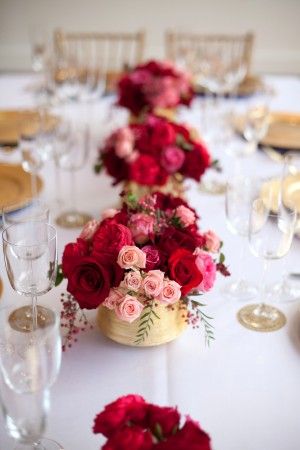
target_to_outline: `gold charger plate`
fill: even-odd
[[[0,279],[0,298],[1,298],[3,291],[3,283],[1,277]]]
[[[281,149],[296,150],[300,150],[300,114],[280,112],[272,112],[269,119],[270,123],[268,131],[265,137],[259,142],[264,146]],[[235,128],[238,133],[243,135],[245,116],[242,115],[235,118],[233,122]]]
[[[34,134],[36,127],[37,121],[39,117],[38,112],[33,110],[0,110],[0,145],[11,146],[17,146],[19,141],[20,133],[20,123],[27,121],[26,122],[26,132],[29,134]],[[58,118],[52,115],[48,114],[46,116],[45,130],[48,131],[52,130],[56,126],[58,122]]]
[[[14,205],[14,209],[23,207],[29,198],[32,198],[31,185],[31,175],[23,170],[22,165],[8,164],[0,164],[0,210],[4,207],[9,207],[9,205]],[[37,189],[39,193],[43,186],[42,180],[38,175],[37,180]],[[11,210],[13,211],[13,207]]]

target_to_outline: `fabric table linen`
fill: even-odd
[[[46,436],[53,436],[68,450],[91,450],[100,448],[102,440],[92,433],[93,418],[103,407],[121,395],[136,393],[143,396],[147,401],[163,405],[178,405],[179,410],[199,421],[202,427],[211,437],[214,450],[298,450],[300,445],[300,388],[300,302],[278,304],[287,317],[287,325],[277,332],[259,333],[247,330],[238,323],[236,313],[245,303],[231,301],[225,298],[220,289],[228,280],[220,276],[212,291],[202,297],[205,313],[214,318],[215,340],[209,348],[205,347],[203,332],[189,328],[174,342],[159,347],[147,348],[132,348],[119,345],[105,338],[96,327],[80,335],[77,343],[63,354],[62,368],[57,381],[52,390],[52,404]],[[239,269],[239,237],[231,234],[226,228],[224,196],[213,196],[201,193],[197,184],[189,181],[188,200],[201,216],[200,229],[212,229],[223,238],[226,261],[234,277]],[[94,217],[99,217],[103,209],[117,206],[120,187],[113,188],[109,177],[104,174],[94,175],[93,166],[97,152],[93,147],[88,163],[78,174],[78,204]],[[27,89],[32,80],[31,75],[0,75],[0,109],[33,108],[33,94]],[[295,77],[267,76],[266,81],[277,92],[272,102],[272,110],[300,113],[300,79]],[[92,106],[92,133],[99,138],[106,132],[110,121],[104,120],[114,99],[106,97]],[[248,173],[271,175],[280,173],[280,166],[260,151],[246,160]],[[21,305],[22,299],[9,286],[1,250],[0,271],[4,286],[0,306],[11,304]],[[260,285],[262,264],[248,251],[245,261],[246,277]],[[60,294],[66,287],[65,282],[40,299],[39,304],[60,310]],[[59,260],[66,243],[73,241],[78,236],[78,229],[68,230],[57,227],[58,237]],[[50,201],[55,187],[50,164],[46,165],[41,172],[45,184],[44,197]],[[300,239],[294,239],[287,264],[300,274]],[[2,416],[0,422],[0,450],[12,450],[15,444],[7,437]],[[199,128],[199,111],[193,107],[182,112],[182,119]],[[283,261],[272,262],[269,279],[270,284],[281,280]],[[229,157],[222,159],[222,164],[226,175],[232,173],[233,159]],[[17,152],[10,154],[0,153],[0,162],[19,159]],[[62,189],[68,194],[68,172],[63,172]],[[117,120],[122,124],[127,116],[120,111]],[[233,104],[238,108],[243,100],[238,98]],[[96,316],[96,310],[88,314],[92,321]],[[76,109],[78,105],[69,105],[68,110]]]

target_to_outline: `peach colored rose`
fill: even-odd
[[[119,142],[116,144],[115,151],[116,155],[120,158],[127,158],[133,151],[133,144],[127,141],[121,141],[123,142]]]
[[[144,307],[142,303],[141,303],[134,297],[129,295],[125,295],[120,303],[116,304],[115,308],[115,312],[118,318],[127,322],[131,323],[139,317]]]
[[[143,281],[143,287],[146,295],[150,297],[158,297],[160,294],[163,288],[164,273],[162,271],[158,270],[150,270],[147,274]]]
[[[111,310],[114,309],[117,304],[122,300],[123,296],[123,294],[117,289],[113,288],[112,290],[111,288],[108,297],[104,300],[105,301],[101,304]]]
[[[86,223],[80,234],[79,238],[80,238],[87,241],[91,240],[93,238],[94,234],[98,227],[100,222],[98,220],[94,219]]]
[[[219,251],[221,242],[219,237],[211,230],[208,230],[204,235],[205,241],[205,245],[208,251],[215,253]]]
[[[102,220],[109,218],[113,218],[118,212],[118,210],[111,208],[104,210],[102,214]]]
[[[165,304],[173,304],[177,302],[180,299],[181,295],[181,287],[176,281],[172,280],[164,280],[163,284],[163,288],[160,294],[157,299],[162,303]]]
[[[194,212],[190,209],[184,206],[185,205],[181,205],[176,208],[176,217],[178,217],[179,218],[181,223],[184,227],[188,227],[190,225],[194,224],[196,218]]]
[[[134,149],[130,154],[125,157],[126,162],[130,164],[134,162],[138,158],[139,154],[139,152],[138,151]]]
[[[125,269],[131,269],[135,267],[140,268],[145,268],[146,264],[146,254],[136,246],[131,246],[125,245],[127,246],[122,247],[119,253],[118,257],[117,262],[119,266]]]
[[[131,231],[134,241],[139,244],[143,244],[148,241],[153,231],[155,220],[153,217],[143,213],[137,213],[133,214],[130,220],[129,227]]]
[[[193,254],[197,255],[196,261],[196,265],[203,276],[201,283],[197,287],[197,289],[203,292],[205,292],[211,289],[215,281],[216,275],[216,265],[213,260],[210,254],[198,248],[197,248]]]
[[[138,292],[141,286],[142,282],[142,277],[139,271],[131,271],[127,273],[126,274],[122,283],[122,285],[128,289],[129,290],[131,290],[135,292]]]

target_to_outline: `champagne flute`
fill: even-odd
[[[57,268],[57,257],[56,234],[55,228],[50,225],[43,222],[35,221],[31,221],[13,224],[4,229],[2,234],[4,258],[7,274],[12,288],[21,295],[28,296],[31,298],[31,307],[24,311],[24,330],[37,328],[38,321],[42,319],[39,315],[40,311],[37,308],[37,296],[41,296],[50,290],[54,286]]]
[[[226,217],[227,226],[232,233],[241,237],[240,248],[239,279],[225,286],[224,293],[230,298],[238,300],[249,300],[257,295],[257,291],[256,287],[244,278],[245,271],[244,262],[245,255],[248,244],[248,240],[249,218],[253,200],[257,193],[258,180],[256,178],[237,176],[231,179],[227,184],[225,203]]]
[[[287,207],[295,209],[297,216],[295,231],[295,235],[300,237],[300,156],[296,153],[288,152],[284,159],[284,167],[281,182],[282,201]],[[273,289],[273,292],[277,297],[280,302],[289,302],[294,301],[300,298],[300,285],[299,281],[300,273],[300,264],[291,274],[287,269],[289,257],[284,260],[285,268],[283,278],[281,282],[276,284]],[[294,240],[295,246],[297,244]]]
[[[279,329],[286,324],[286,319],[283,313],[278,309],[265,303],[268,292],[266,286],[266,277],[270,261],[279,259],[285,256],[289,251],[293,237],[296,220],[296,215],[295,210],[286,207],[281,201],[280,195],[278,198],[278,208],[276,213],[271,211],[272,200],[260,197],[254,200],[251,211],[249,226],[249,242],[252,253],[258,258],[262,258],[264,262],[264,266],[261,285],[260,303],[248,305],[241,309],[238,313],[238,319],[241,324],[249,329],[257,331],[274,331]]]
[[[78,124],[76,128],[70,133],[69,151],[60,155],[58,158],[58,164],[63,169],[69,171],[71,178],[70,189],[71,193],[71,197],[70,201],[71,209],[62,213],[57,217],[56,222],[59,225],[65,228],[81,227],[92,218],[89,214],[78,211],[76,205],[77,197],[75,173],[83,167],[87,160],[89,152],[90,142],[90,133],[87,126],[80,127]]]
[[[43,438],[49,410],[49,390],[55,381],[59,372],[61,360],[61,341],[58,315],[48,308],[40,307],[43,320],[39,320],[37,328],[24,329],[24,312],[29,306],[25,306],[16,309],[14,305],[0,309],[0,409],[2,410],[8,435],[16,440],[18,444],[15,450],[27,449],[48,450],[62,449],[61,445],[51,440]]]

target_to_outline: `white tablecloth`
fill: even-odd
[[[47,434],[62,443],[66,450],[90,450],[99,449],[101,440],[91,432],[94,415],[101,410],[105,404],[124,394],[135,393],[142,395],[149,401],[165,405],[178,405],[180,411],[195,418],[211,436],[214,450],[300,450],[300,318],[298,302],[279,305],[288,317],[287,325],[281,330],[271,333],[256,333],[243,328],[236,319],[236,314],[242,304],[225,298],[220,291],[226,280],[220,276],[214,290],[203,298],[207,305],[206,312],[214,317],[215,341],[209,349],[205,347],[202,333],[196,330],[189,329],[177,340],[161,347],[144,349],[123,347],[103,337],[97,329],[82,334],[77,344],[63,355],[61,372],[52,390],[52,405]],[[223,196],[204,195],[192,182],[188,197],[202,218],[202,228],[213,228],[224,239],[224,251],[233,276],[239,270],[239,258],[240,238],[232,235],[226,228]],[[118,189],[110,187],[111,180],[105,175],[97,176],[93,173],[92,164],[96,153],[95,148],[85,168],[78,173],[78,203],[82,209],[97,217],[104,208],[113,206],[118,201]],[[32,105],[32,96],[27,87],[30,81],[29,76],[13,75],[1,75],[0,80],[0,108],[28,107]],[[268,83],[275,88],[276,95],[272,102],[273,110],[300,112],[300,78],[268,76]],[[268,174],[279,170],[278,164],[271,162],[263,153],[259,152],[247,160],[247,169],[254,172],[258,170]],[[248,279],[260,283],[262,263],[248,253],[243,265]],[[1,254],[0,266],[4,287],[1,304],[19,303],[21,298],[11,289],[7,279]],[[93,118],[94,133],[100,135],[105,131],[102,118],[111,99],[105,99],[94,108]],[[54,181],[51,165],[41,171],[46,183],[44,196],[49,199],[53,198]],[[59,299],[64,285],[53,290],[40,299],[41,303],[59,309]],[[65,244],[75,238],[78,232],[58,228],[59,256]],[[300,271],[300,241],[294,240],[288,263]],[[0,450],[13,450],[14,444],[7,437],[1,417],[0,422]],[[270,283],[281,278],[282,262],[273,262],[269,276]],[[184,114],[184,119],[196,125],[198,110],[196,106]],[[64,196],[68,194],[68,173],[63,178]],[[232,161],[228,156],[224,161],[224,167],[230,172]],[[237,107],[242,104],[243,100],[236,100]]]

